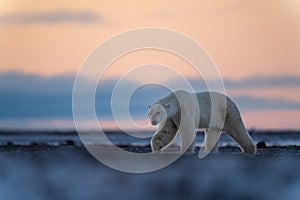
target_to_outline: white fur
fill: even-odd
[[[152,150],[160,150],[165,147],[170,143],[170,138],[174,138],[178,130],[181,140],[181,150],[187,150],[194,152],[195,139],[196,129],[205,128],[205,138],[204,151],[207,152],[218,149],[218,141],[222,130],[228,133],[240,146],[244,152],[255,153],[255,147],[245,127],[237,107],[232,100],[225,96],[225,95],[213,92],[205,92],[193,94],[182,90],[178,90],[161,99],[149,109],[149,117],[153,125],[159,124],[159,130],[154,135],[151,141]],[[167,137],[160,136],[167,130]],[[173,121],[170,124],[168,120]],[[159,138],[159,140],[153,139],[154,138]],[[173,133],[174,137],[171,136]]]
[[[167,119],[167,114],[165,109],[162,105],[158,104],[154,104],[156,105],[151,106],[149,110],[148,115],[150,119],[152,125],[156,125],[162,122],[166,119]]]

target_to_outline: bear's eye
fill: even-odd
[[[155,113],[158,115],[161,113],[159,112]]]

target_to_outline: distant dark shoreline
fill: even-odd
[[[62,134],[67,135],[76,135],[78,134],[76,130],[51,130],[44,129],[46,130],[38,129],[21,129],[23,130],[15,129],[0,129],[0,137],[1,135],[12,134],[22,134],[26,133],[35,134],[53,134],[58,135]],[[250,135],[255,134],[300,134],[300,130],[286,129],[288,130],[270,130],[248,129],[248,131]],[[124,131],[120,130],[104,130],[102,131],[106,134],[113,134],[124,133]],[[155,131],[140,131],[132,130],[128,132],[139,132],[143,134],[144,133],[152,133]],[[88,132],[86,133],[93,132],[97,132],[97,130],[87,130],[81,132]],[[196,133],[201,134],[204,132],[200,130]]]
[[[46,149],[62,148],[67,147],[74,147],[85,148],[76,130],[0,130],[0,151],[12,151],[16,150],[33,151],[38,151]],[[300,131],[296,130],[289,130],[285,131],[279,130],[274,131],[266,130],[248,130],[257,145],[258,150],[264,154],[272,154],[278,152],[297,154],[300,154]],[[141,139],[130,136],[119,130],[109,130],[104,132],[111,142],[125,150],[138,153],[146,153],[151,152],[150,143],[150,137]],[[225,134],[223,134],[220,139],[220,152],[238,152],[241,150],[234,141]],[[204,140],[204,135],[202,131],[198,131],[197,137],[198,147],[202,144],[199,144]],[[148,133],[150,136],[154,132],[147,131],[139,133],[144,134]],[[98,133],[95,131],[86,131],[86,134],[93,133]],[[95,145],[110,145],[104,142],[100,144],[92,144]]]
[[[25,153],[31,155],[45,153],[50,152],[48,153],[60,151],[62,152],[67,151],[72,151],[74,150],[83,152],[87,151],[83,145],[76,145],[73,143],[66,143],[54,146],[49,144],[41,143],[40,144],[36,143],[28,145],[16,145],[11,143],[4,145],[0,145],[0,153],[9,153],[9,155],[18,155],[21,153]],[[246,157],[258,157],[264,158],[262,157],[279,156],[300,156],[300,146],[293,145],[291,146],[275,146],[267,147],[269,146],[262,147],[258,147],[255,155],[251,154],[245,154]],[[151,149],[150,145],[137,146],[133,145],[117,145],[122,149],[130,152],[137,153],[151,153]],[[219,147],[219,151],[217,155],[223,155],[221,154],[228,155],[236,155],[240,154],[242,156],[240,147],[230,146],[226,146],[224,147]],[[197,156],[200,149],[200,147],[196,147],[195,154],[193,155],[187,155],[190,156]],[[217,154],[213,153],[212,152],[212,156]]]

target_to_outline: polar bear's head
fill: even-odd
[[[154,104],[154,105],[149,107],[148,115],[152,125],[156,125],[166,120],[167,118],[167,113],[165,108],[160,104]]]

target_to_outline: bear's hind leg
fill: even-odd
[[[225,130],[232,139],[239,144],[239,145],[242,149],[244,153],[255,153],[256,151],[256,147],[253,142],[251,138],[242,121],[239,123],[237,123],[232,126],[226,128]]]

